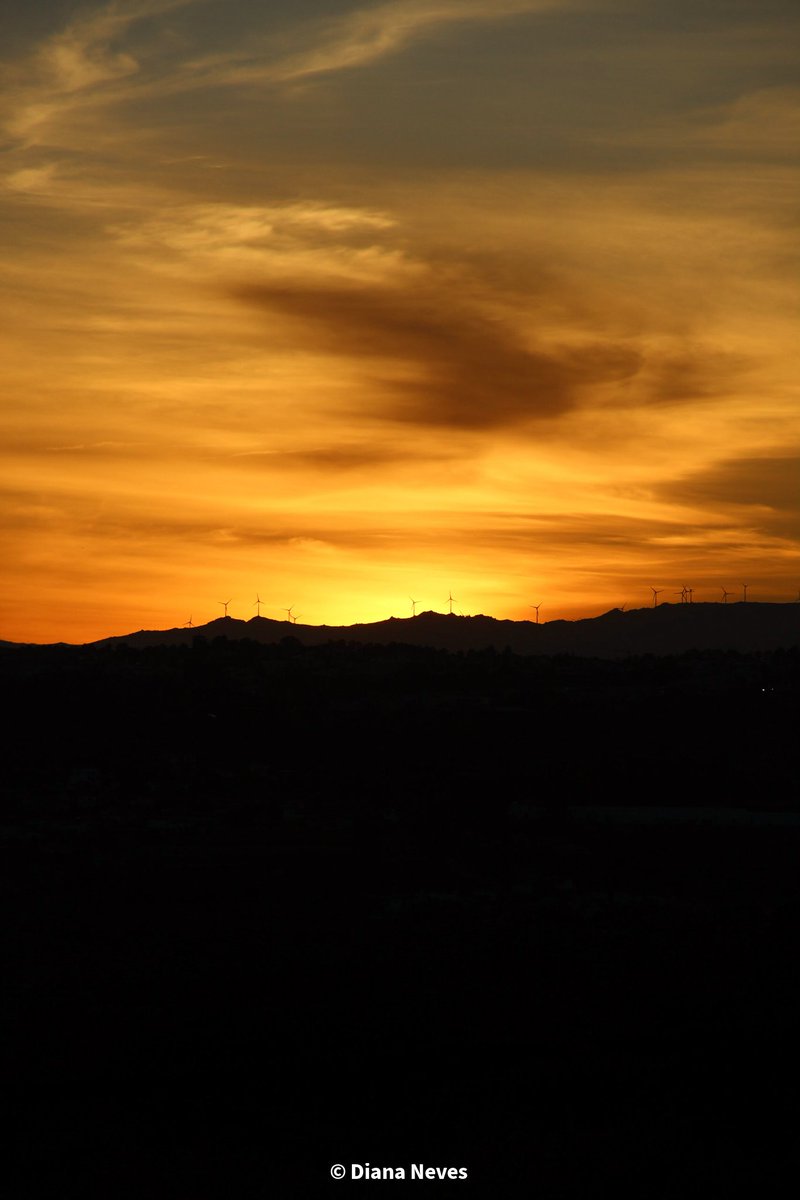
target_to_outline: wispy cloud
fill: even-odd
[[[657,154],[662,160],[676,164],[687,162],[707,163],[710,155],[716,163],[745,161],[795,165],[800,138],[800,87],[787,85],[755,87],[721,103],[702,103],[661,116],[657,123],[631,124],[591,134],[598,144],[638,150],[647,155]]]
[[[691,140],[705,147],[732,153],[739,157],[745,156],[760,158],[774,156],[780,159],[795,158],[800,139],[800,87],[777,86],[749,92],[721,108],[705,110],[702,125],[690,133]]]
[[[323,74],[366,66],[382,58],[397,53],[445,25],[471,23],[491,23],[509,18],[568,6],[568,0],[496,0],[489,6],[482,0],[392,0],[374,7],[359,8],[331,21],[321,22],[311,33],[309,44],[273,62],[230,62],[230,74],[220,77],[231,83],[259,79],[272,83],[292,82]],[[209,66],[222,67],[222,60],[210,60]]]
[[[199,205],[172,205],[168,210],[146,220],[114,226],[111,232],[124,245],[158,247],[181,254],[220,256],[242,248],[295,247],[306,241],[317,242],[367,234],[371,240],[377,233],[394,228],[396,221],[387,214],[374,210],[308,201],[279,205],[238,205],[222,203]]]
[[[497,0],[489,7],[481,0],[395,0],[373,7],[357,8],[334,19],[301,22],[289,42],[256,33],[243,48],[225,53],[189,58],[155,66],[123,44],[134,25],[209,0],[116,0],[94,12],[78,17],[62,31],[43,42],[26,61],[11,68],[0,106],[4,128],[14,139],[26,145],[61,144],[76,140],[76,115],[134,99],[150,98],[191,90],[261,83],[267,85],[291,84],[325,74],[362,67],[401,50],[443,26],[468,23],[486,23],[571,5],[574,0]]]
[[[29,59],[7,72],[8,79],[3,98],[5,128],[15,138],[34,144],[47,140],[46,129],[56,116],[61,121],[67,112],[97,102],[98,93],[108,86],[136,75],[139,70],[138,59],[119,44],[134,24],[150,18],[159,17],[198,0],[114,0],[102,8],[78,17],[62,31],[52,36],[36,49]]]

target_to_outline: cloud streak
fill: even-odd
[[[117,46],[134,24],[183,8],[198,0],[114,0],[102,8],[77,18],[63,30],[45,41],[26,62],[10,73],[10,85],[4,97],[5,127],[12,136],[30,144],[46,141],[48,127],[54,118],[61,124],[68,111],[97,103],[97,94],[108,86],[130,78],[139,72],[139,63],[132,53]]]
[[[227,82],[263,81],[274,83],[289,83],[339,71],[364,67],[403,50],[413,43],[444,26],[471,23],[487,24],[514,17],[567,7],[565,0],[496,0],[489,6],[482,0],[392,0],[374,7],[357,9],[333,21],[320,23],[310,45],[273,63],[241,65],[222,78]]]
[[[661,485],[658,493],[668,500],[690,507],[710,509],[725,513],[729,518],[745,523],[771,537],[789,537],[800,540],[800,455],[777,452],[772,455],[732,459]]]
[[[530,348],[499,320],[458,302],[452,292],[421,288],[405,289],[364,285],[337,286],[245,285],[233,292],[245,304],[295,320],[298,334],[312,329],[314,345],[330,353],[347,355],[360,361],[365,374],[374,378],[383,417],[426,426],[479,430],[555,417],[575,406],[582,388],[632,378],[642,365],[638,352],[622,344],[598,342],[582,346]]]
[[[481,0],[395,0],[372,7],[357,8],[335,19],[319,19],[305,24],[290,50],[278,40],[256,35],[256,51],[251,40],[246,50],[168,61],[166,68],[147,61],[147,49],[136,54],[118,45],[135,25],[189,7],[206,4],[210,0],[115,0],[100,9],[82,16],[43,43],[28,60],[10,72],[10,85],[0,101],[0,116],[7,133],[25,145],[68,145],[76,140],[76,114],[83,109],[84,115],[132,100],[146,100],[201,89],[226,88],[244,85],[291,85],[317,77],[366,66],[404,50],[427,35],[449,25],[484,24],[572,5],[572,0],[497,0],[489,7]]]

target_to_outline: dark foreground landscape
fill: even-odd
[[[6,696],[2,881],[9,938],[5,956],[6,1194],[11,1196],[290,1197],[396,1194],[667,1198],[788,1195],[797,1187],[800,864],[796,725],[800,656],[796,645],[734,651],[701,648],[620,658],[338,641],[309,646],[285,630],[277,641],[192,635],[176,645],[6,648],[0,654]],[[466,1168],[468,1179],[430,1182],[330,1178],[334,1164]]]

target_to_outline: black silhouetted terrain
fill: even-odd
[[[199,628],[140,632],[103,640],[97,645],[125,644],[138,647],[169,644],[191,644],[195,636],[223,636],[231,640],[245,639],[274,644],[289,634],[307,647],[338,641],[374,645],[403,644],[451,650],[509,649],[518,654],[573,654],[600,658],[648,654],[675,654],[694,649],[716,649],[755,652],[800,645],[800,604],[747,603],[667,604],[624,612],[617,608],[596,618],[573,621],[557,620],[537,624],[526,621],[499,620],[486,616],[463,617],[426,611],[413,618],[392,618],[381,622],[341,627],[308,626],[256,616],[246,621],[223,616]]]
[[[10,924],[4,1018],[9,1143],[21,1156],[10,1195],[225,1197],[375,1194],[374,1188],[497,1197],[708,1197],[781,1195],[797,1173],[796,1129],[800,814],[796,802],[796,726],[800,652],[792,642],[747,653],[704,646],[679,654],[589,657],[347,641],[305,646],[306,629],[277,623],[281,640],[238,639],[239,623],[224,619],[174,645],[2,648],[0,657],[6,695],[2,883]],[[338,1183],[328,1173],[334,1162],[418,1163],[469,1167],[467,1184]],[[688,606],[621,617],[677,623]],[[464,629],[460,618],[434,617],[431,628]],[[61,1190],[33,1181],[48,1168]]]

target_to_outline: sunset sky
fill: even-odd
[[[457,611],[520,619],[574,617],[650,603],[650,585],[712,601],[748,582],[752,600],[797,600],[800,583],[800,435],[797,390],[800,9],[795,0],[566,0],[121,0],[108,4],[43,0],[4,4],[0,112],[2,124],[2,554],[1,639],[68,642],[214,619],[230,597],[230,615],[276,617],[292,604],[302,624],[345,623],[411,615],[410,599],[443,612],[451,588]]]

